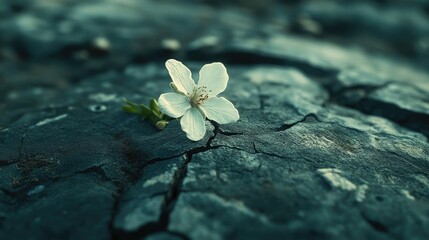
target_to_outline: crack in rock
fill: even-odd
[[[218,133],[226,136],[231,136],[242,135],[245,133],[233,132],[224,131],[222,130],[220,128]]]
[[[388,234],[389,230],[387,227],[380,222],[369,218],[365,213],[361,211],[361,215],[362,217],[374,230],[384,234]]]
[[[109,224],[111,239],[141,239],[142,235],[146,236],[149,234],[161,231],[162,229],[158,223],[159,222],[152,222],[141,227],[135,231],[129,232],[115,229],[114,225],[114,221],[118,213],[119,209],[122,199],[123,195],[127,192],[128,188],[131,186],[141,178],[146,167],[157,163],[163,161],[171,160],[179,156],[171,156],[173,157],[161,158],[157,158],[149,160],[132,173],[132,177],[125,183],[118,186],[116,193],[114,196],[114,203],[111,212],[111,216]],[[151,196],[153,197],[161,194],[165,196],[168,193],[161,193]]]
[[[120,189],[112,211],[112,216],[110,226],[112,239],[123,239],[124,237],[131,240],[136,239],[141,239],[153,234],[168,231],[168,226],[170,214],[173,209],[178,197],[179,197],[182,185],[187,173],[188,164],[192,161],[192,156],[195,154],[207,151],[211,149],[217,148],[217,146],[211,146],[212,142],[220,131],[217,123],[211,121],[214,127],[213,134],[204,146],[189,150],[183,155],[183,162],[173,175],[173,180],[168,191],[164,195],[164,200],[161,206],[160,216],[157,222],[151,222],[140,227],[134,231],[128,232],[116,229],[113,226],[113,222],[119,207],[121,196],[125,191],[125,189]],[[142,171],[147,166],[167,159],[161,159],[157,158],[149,161],[142,167]],[[184,239],[189,239],[183,234],[170,232]],[[168,159],[175,158],[173,157],[169,157]]]
[[[337,88],[339,89],[334,89],[338,83],[334,81],[329,85],[324,88],[330,93],[330,97],[329,101],[338,104],[347,108],[353,109],[366,114],[377,116],[387,119],[405,128],[415,132],[421,133],[429,139],[429,129],[426,124],[429,120],[429,116],[423,112],[402,106],[400,103],[395,103],[385,98],[380,98],[372,96],[376,92],[384,90],[392,86],[392,88],[398,85],[403,85],[407,88],[411,88],[415,91],[420,93],[421,97],[426,95],[419,89],[404,83],[400,83],[392,81],[387,81],[380,85],[373,86],[371,85],[359,85]]]
[[[345,6],[334,1],[317,5],[310,1],[284,5],[284,1],[272,1],[268,4],[219,3],[202,5],[197,1],[174,5],[145,0],[144,4],[136,0],[126,2],[93,0],[53,5],[34,1],[5,0],[0,7],[2,44],[0,48],[1,101],[0,174],[0,238],[39,239],[62,237],[73,239],[204,239],[317,238],[424,238],[429,232],[424,227],[428,222],[428,174],[429,138],[428,71],[419,67],[427,64],[429,7],[421,1],[396,1],[388,4],[378,0],[369,0]],[[231,80],[225,93],[240,111],[240,121],[230,125],[214,126],[200,142],[189,141],[180,129],[180,121],[174,120],[162,131],[158,131],[149,124],[129,116],[120,109],[120,96],[127,96],[133,101],[144,102],[165,92],[170,77],[163,63],[169,57],[191,62],[190,68],[216,61],[225,62]],[[190,31],[174,31],[184,26]],[[140,22],[148,23],[141,29]]]
[[[321,122],[315,113],[311,113],[306,115],[302,119],[291,124],[284,124],[280,127],[274,130],[279,131],[284,131],[300,123],[301,123],[305,122],[310,119],[313,120],[320,122]]]

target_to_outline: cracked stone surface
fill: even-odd
[[[423,1],[354,1],[346,5],[338,1],[295,1],[288,3],[272,0],[268,5],[255,1],[184,2],[137,0],[45,1],[7,0],[0,7],[0,239],[307,239],[429,239],[429,71],[429,5]],[[231,100],[240,112],[240,120],[235,124],[217,125],[207,121],[207,135],[199,142],[188,141],[176,119],[162,131],[121,110],[122,97],[144,104],[169,89],[170,80],[163,61],[172,57],[182,60],[196,76],[201,66],[212,61],[224,61],[230,77],[228,88],[222,95]]]

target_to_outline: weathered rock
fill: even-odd
[[[101,178],[96,173],[78,173],[76,175],[56,180],[40,182],[27,190],[2,194],[2,202],[7,204],[1,208],[2,216],[2,227],[0,234],[1,238],[29,239],[31,232],[31,238],[38,239],[74,238],[85,239],[109,239],[109,226],[110,217],[109,213],[114,202],[113,196],[115,192],[112,183]],[[19,203],[19,209],[13,206]],[[84,218],[81,213],[86,213]]]
[[[421,68],[427,55],[424,49],[428,18],[423,12],[426,5],[418,1],[394,2],[385,8],[368,0],[346,7],[335,1],[326,5],[314,2],[283,4],[276,1],[264,5],[255,1],[201,4],[143,1],[15,1],[9,0],[0,6],[0,193],[0,239],[265,239],[428,239],[429,168],[428,117],[429,72]],[[240,112],[238,123],[219,125],[207,121],[207,135],[199,142],[189,141],[175,119],[162,131],[121,110],[122,97],[147,105],[150,99],[168,91],[170,79],[163,63],[168,57],[177,57],[191,68],[195,81],[202,65],[211,61],[224,61],[230,77],[227,90],[222,95],[232,101]],[[419,45],[418,51],[404,51]],[[408,41],[402,49],[394,48]],[[414,24],[407,27],[404,20]]]
[[[132,235],[130,237],[137,235],[141,232],[145,231],[148,226],[156,226],[159,221],[163,221],[164,215],[168,209],[166,195],[171,194],[174,188],[174,183],[178,177],[178,173],[183,164],[180,158],[174,158],[170,160],[165,161],[146,167],[143,173],[143,177],[139,180],[131,187],[127,191],[122,197],[120,207],[114,221],[114,226],[116,233],[119,237],[127,234]]]

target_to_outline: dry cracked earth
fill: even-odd
[[[310,1],[286,3],[282,1],[239,1],[235,2],[177,1],[98,0],[84,1],[9,1],[0,6],[0,239],[337,239],[429,239],[429,71],[429,5],[422,1],[351,1],[346,4],[335,1]],[[189,142],[176,119],[160,132],[150,124],[120,110],[123,97],[143,104],[169,90],[170,79],[163,64],[168,57],[182,60],[195,74],[206,62],[221,61],[226,65],[230,78],[228,89],[222,94],[235,104],[242,116],[237,123],[224,125],[207,122],[207,136],[199,142]]]

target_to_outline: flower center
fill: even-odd
[[[207,87],[203,86],[198,86],[200,87],[194,87],[193,92],[193,93],[190,99],[190,103],[192,107],[197,107],[209,97],[208,94]]]

